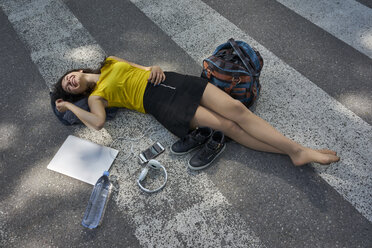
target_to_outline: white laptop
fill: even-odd
[[[104,171],[108,171],[112,164],[118,153],[118,150],[104,146],[70,135],[69,135],[54,157],[49,164],[47,168],[93,185],[95,184],[98,178],[102,176]]]

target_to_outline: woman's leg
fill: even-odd
[[[237,142],[249,148],[260,151],[275,153],[279,153],[283,154],[283,152],[269,145],[258,140],[251,136],[247,133],[238,125],[234,122],[204,107],[200,106],[197,109],[195,114],[191,122],[191,127],[194,128],[204,126],[210,127],[210,128],[224,132],[224,134]]]
[[[195,115],[191,121],[191,128],[206,126],[211,128],[217,130],[223,131],[225,135],[229,137],[235,141],[247,147],[258,151],[269,152],[273,153],[286,154],[274,147],[262,142],[251,136],[245,131],[236,123],[204,107],[199,106],[196,111]],[[325,149],[319,150],[319,152],[325,153],[329,153],[332,151]]]
[[[201,100],[201,105],[236,123],[247,133],[254,138],[275,148],[290,156],[295,165],[302,165],[311,162],[317,162],[323,164],[327,164],[338,161],[339,159],[334,152],[324,153],[304,147],[297,143],[287,138],[279,132],[268,123],[248,110],[242,103],[232,98],[227,94],[219,89],[215,86],[209,83],[205,90]]]

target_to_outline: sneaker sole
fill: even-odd
[[[170,147],[170,152],[175,155],[182,155],[187,154],[199,148],[203,145],[204,145],[204,143],[191,149],[185,152],[176,152],[172,150],[172,147]]]
[[[188,162],[188,168],[192,170],[200,170],[205,168],[212,164],[215,159],[219,157],[219,156],[224,150],[226,146],[226,145],[225,143],[223,147],[220,151],[215,157],[212,161],[205,165],[200,167],[194,167],[190,165],[190,159]]]

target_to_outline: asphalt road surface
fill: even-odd
[[[301,0],[187,0],[105,0],[20,0],[14,1],[0,0],[0,70],[1,74],[0,109],[0,247],[372,247],[372,10],[370,1],[352,1],[320,0],[313,2]],[[287,156],[254,151],[229,141],[225,152],[207,169],[197,172],[187,170],[187,161],[193,154],[178,157],[169,153],[169,146],[177,139],[150,116],[123,109],[114,120],[107,122],[101,131],[93,131],[83,126],[63,126],[50,109],[49,91],[56,79],[67,69],[82,67],[96,67],[105,56],[114,55],[145,66],[160,65],[164,70],[200,76],[202,59],[212,53],[217,45],[227,41],[231,37],[248,42],[262,53],[265,63],[261,76],[262,92],[255,112],[288,137],[304,145],[316,148],[328,147],[337,151],[342,160],[330,166],[312,164],[295,168]],[[101,227],[88,231],[80,224],[93,186],[47,169],[48,164],[69,134],[120,150],[117,160],[112,164],[110,177],[114,187]],[[151,195],[141,192],[135,182],[142,168],[134,156],[158,140],[166,146],[166,150],[158,159],[168,170],[168,184],[162,191]]]

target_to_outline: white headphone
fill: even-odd
[[[167,180],[167,172],[164,166],[160,164],[157,160],[152,159],[152,160],[149,161],[146,166],[142,171],[138,178],[137,183],[141,189],[142,190],[145,192],[149,193],[153,193],[158,191],[162,189],[166,184]],[[141,182],[145,179],[150,168],[157,170],[162,170],[164,177],[164,182],[159,188],[152,190],[146,188],[142,186]]]

